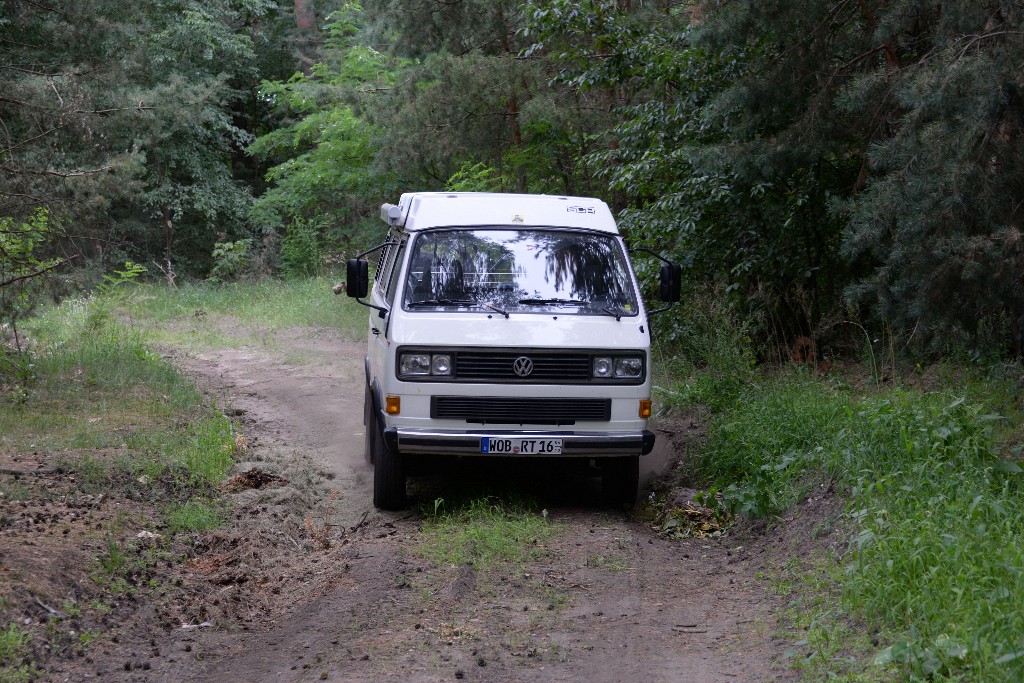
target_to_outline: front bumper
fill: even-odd
[[[646,455],[654,448],[655,434],[647,430],[632,432],[529,431],[518,430],[456,431],[409,429],[390,427],[383,432],[389,446],[400,453],[446,455],[471,455],[488,456],[481,452],[481,440],[485,437],[499,437],[545,439],[562,439],[562,454],[555,456],[522,456],[527,457],[598,457]]]

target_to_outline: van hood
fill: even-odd
[[[649,328],[644,316],[624,317],[617,321],[611,316],[595,316],[511,313],[507,319],[498,313],[416,313],[411,315],[404,311],[394,311],[389,334],[392,343],[407,345],[474,347],[501,347],[630,349],[647,348],[650,342]]]

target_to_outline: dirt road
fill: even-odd
[[[777,662],[787,642],[771,638],[781,606],[756,574],[766,563],[768,540],[667,539],[620,511],[603,507],[584,481],[525,487],[546,509],[558,532],[528,566],[481,571],[471,566],[436,566],[415,551],[423,519],[413,510],[398,514],[376,512],[370,503],[371,468],[363,463],[362,372],[363,345],[340,340],[333,331],[300,329],[274,335],[262,344],[190,352],[168,351],[169,358],[193,376],[240,425],[244,455],[237,471],[251,474],[231,493],[236,513],[231,525],[196,540],[195,558],[181,568],[179,596],[152,609],[151,616],[94,667],[97,677],[152,681],[633,681],[787,681],[792,674]],[[456,473],[421,484],[420,498],[442,496],[460,483]],[[662,434],[660,454],[650,459],[648,471],[669,463],[676,454],[668,435]],[[549,479],[557,474],[540,471],[538,479]]]

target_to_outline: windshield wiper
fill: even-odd
[[[410,307],[428,306],[432,307],[441,306],[478,306],[488,308],[504,316],[507,320],[509,313],[502,309],[488,302],[481,302],[476,299],[468,298],[463,299],[443,298],[437,298],[411,302],[407,305]]]
[[[507,319],[509,318],[509,313],[506,311],[492,304],[487,302],[483,302],[482,305],[502,315]]]
[[[435,299],[429,299],[409,302],[409,306],[413,307],[418,306],[438,306],[461,305],[479,305],[478,301],[474,299],[460,299],[439,298]]]
[[[557,298],[525,298],[518,301],[519,304],[532,305],[585,305],[590,302],[584,300]]]
[[[622,313],[620,309],[613,309],[606,306],[600,306],[601,310],[611,316],[615,317],[616,321],[621,321]]]

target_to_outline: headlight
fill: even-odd
[[[614,364],[614,376],[617,378],[638,378],[642,377],[643,371],[643,363],[642,359],[634,357],[625,357],[623,358],[616,358]]]
[[[637,356],[595,356],[592,360],[592,378],[599,380],[609,379],[614,380],[633,380],[644,379],[644,358]]]
[[[404,353],[400,354],[398,369],[398,375],[408,377],[439,376],[450,377],[452,373],[452,357],[451,353],[435,354],[417,352],[415,353]]]
[[[433,375],[439,375],[446,376],[451,374],[451,356],[448,354],[437,354],[432,357],[431,369]]]
[[[403,375],[429,375],[431,370],[431,356],[427,354],[414,353],[416,354],[402,354],[399,363],[399,372]]]

